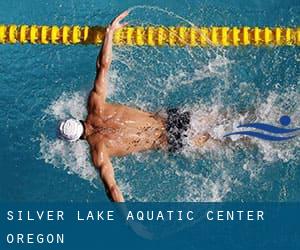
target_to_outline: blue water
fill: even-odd
[[[107,200],[102,186],[90,162],[87,146],[83,141],[69,146],[55,138],[55,127],[58,120],[72,115],[82,119],[85,114],[85,99],[92,86],[95,72],[95,61],[99,48],[95,46],[80,46],[0,45],[0,122],[1,126],[0,135],[1,144],[0,157],[1,170],[0,181],[0,201],[100,201]],[[195,117],[211,117],[209,124],[193,123],[194,131],[201,131],[208,127],[214,136],[219,137],[224,132],[229,132],[241,122],[267,122],[277,126],[281,115],[291,115],[294,127],[300,127],[300,73],[299,69],[300,53],[299,47],[263,48],[178,48],[116,47],[110,77],[110,91],[109,100],[143,108],[152,111],[160,111],[174,105],[191,110]],[[148,152],[113,160],[117,180],[127,200],[140,201],[300,201],[300,136],[290,141],[279,144],[252,139],[248,145],[239,142],[228,145],[209,145],[199,151],[189,147],[180,155],[170,155],[160,152]],[[105,25],[117,14],[127,8],[133,8],[128,20],[131,25],[208,25],[251,26],[299,26],[300,16],[300,1],[220,1],[91,1],[10,0],[0,2],[0,23],[33,24],[54,24]]]

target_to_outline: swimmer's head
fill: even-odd
[[[82,122],[76,119],[70,118],[71,119],[64,120],[59,123],[58,130],[58,135],[61,139],[72,142],[76,141],[80,139],[84,132],[84,126]]]

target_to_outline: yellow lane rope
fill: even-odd
[[[135,27],[127,27],[115,32],[114,39],[114,44],[119,45],[152,46],[189,46],[193,47],[198,46],[243,46],[247,45],[260,46],[300,46],[300,27],[206,27],[185,27],[181,26],[177,27],[151,26],[145,27],[137,26]],[[96,26],[92,27],[86,26],[48,26],[26,25],[0,25],[0,44],[12,44],[19,43],[23,44],[27,43],[36,44],[62,44],[66,45],[85,44],[99,44],[103,42],[105,31],[105,27]]]

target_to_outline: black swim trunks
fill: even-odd
[[[186,132],[190,127],[190,123],[191,117],[190,112],[180,112],[178,108],[175,108],[167,110],[168,115],[166,129],[167,127],[168,136],[169,152],[174,152],[178,151],[183,148],[183,140],[185,136],[186,138]]]

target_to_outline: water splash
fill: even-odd
[[[40,142],[40,150],[41,158],[47,163],[52,165],[56,167],[61,167],[66,170],[68,174],[75,174],[79,176],[83,179],[88,181],[92,184],[95,185],[94,181],[97,179],[98,175],[91,163],[89,155],[89,149],[87,144],[83,142],[79,142],[71,144],[67,144],[67,143],[61,140],[49,140],[45,135],[41,135]]]
[[[162,152],[150,152],[134,154],[127,157],[112,159],[118,183],[127,200],[136,201],[215,201],[238,200],[265,200],[267,196],[260,195],[272,185],[265,175],[267,167],[287,162],[292,170],[300,161],[299,151],[300,143],[299,138],[291,143],[275,144],[254,139],[245,143],[241,141],[241,136],[234,136],[230,143],[225,142],[223,136],[241,123],[264,121],[272,123],[277,122],[279,117],[285,113],[289,114],[298,128],[300,121],[300,94],[297,88],[299,82],[292,82],[288,79],[277,84],[273,74],[284,62],[284,57],[290,58],[290,52],[279,51],[280,57],[276,57],[276,62],[272,63],[273,58],[268,55],[263,56],[250,48],[248,53],[244,50],[205,49],[173,48],[122,47],[124,48],[114,48],[114,56],[109,82],[109,101],[122,103],[155,112],[162,111],[168,107],[181,107],[192,112],[192,123],[183,153],[180,155],[170,156]],[[99,179],[90,161],[88,148],[86,142],[80,142],[71,146],[47,134],[40,137],[40,158],[52,165],[65,170],[93,183]],[[52,102],[45,111],[45,121],[42,126],[52,128],[58,120],[71,116],[83,119],[86,114],[86,100],[88,89],[85,93],[73,92],[66,93]],[[212,139],[203,148],[196,148],[192,141],[195,136],[208,131]],[[261,73],[267,79],[261,87],[251,76],[257,77]],[[180,17],[170,14],[174,19],[186,21]],[[166,14],[164,10],[157,12]],[[141,7],[134,7],[133,11]],[[256,65],[256,60],[261,63]]]
[[[300,146],[300,139],[290,144],[274,144],[252,139],[250,144],[256,145],[260,153],[255,153],[252,148],[236,139],[236,144],[223,144],[223,136],[226,131],[231,129],[235,125],[250,118],[249,113],[243,114],[231,111],[229,116],[223,112],[223,105],[219,103],[211,105],[200,103],[192,107],[183,108],[192,111],[192,121],[188,139],[183,153],[186,158],[178,161],[164,153],[139,153],[128,157],[113,160],[117,178],[123,192],[128,200],[149,201],[166,200],[189,201],[220,201],[226,199],[227,195],[231,193],[235,185],[243,186],[237,175],[232,173],[236,171],[236,164],[237,150],[242,149],[247,157],[240,162],[241,167],[237,170],[242,174],[249,173],[252,180],[259,179],[263,168],[267,162],[274,162],[280,160],[287,162],[292,160],[296,162],[300,160],[297,150]],[[98,178],[89,158],[89,149],[85,142],[70,144],[57,139],[52,140],[42,135],[40,141],[41,157],[45,162],[64,169],[70,173],[74,173],[93,184]],[[46,112],[56,118],[63,118],[70,114],[78,114],[85,109],[84,97],[80,97],[79,92],[71,95],[65,94],[60,98],[52,103]],[[276,119],[276,114],[269,118],[260,115],[266,107],[266,103],[272,107],[271,113],[275,114],[280,111],[280,106],[274,106],[279,95],[270,94],[266,102],[258,104],[255,115],[257,119],[261,118]],[[176,183],[178,190],[167,199],[161,191],[147,190],[147,181],[151,184],[155,180],[166,179],[170,181],[157,186],[164,187],[164,192],[168,190],[175,192],[172,186]],[[203,147],[199,149],[191,142],[195,135],[208,131],[216,141],[210,141]],[[199,159],[202,162],[200,166],[213,166],[207,173],[199,171]],[[256,155],[262,154],[262,158],[260,162],[250,160]],[[297,115],[300,111],[298,107],[294,112],[293,116]],[[295,101],[300,101],[300,95],[295,95]],[[147,180],[142,177],[147,175]],[[190,170],[183,167],[188,166]],[[160,162],[164,162],[163,167]]]

